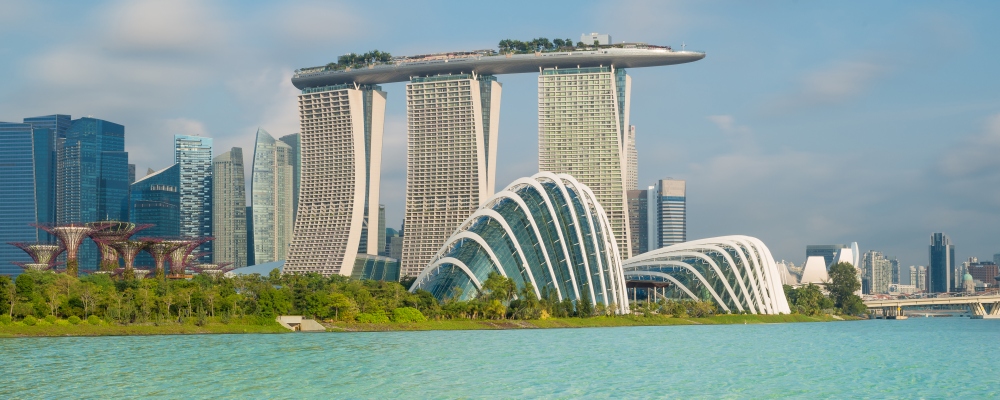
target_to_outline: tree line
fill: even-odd
[[[855,294],[861,287],[856,268],[849,263],[842,262],[832,265],[829,272],[829,281],[825,283],[824,288],[811,284],[795,288],[784,284],[784,289],[789,305],[793,312],[807,315],[830,314],[839,313],[849,315],[859,315],[864,313],[867,308],[860,297]]]
[[[372,64],[388,63],[392,62],[392,55],[387,52],[383,52],[376,49],[361,54],[351,53],[339,56],[336,63],[331,63],[327,64],[327,67],[333,69],[343,69],[348,67],[355,68],[360,68]]]
[[[538,51],[572,50],[576,48],[588,47],[586,43],[580,42],[575,43],[570,39],[554,39],[550,41],[548,38],[541,37],[526,41],[504,39],[499,41],[498,48],[501,53],[530,53]]]
[[[421,321],[425,319],[537,319],[551,317],[614,316],[617,304],[593,304],[587,290],[583,291],[581,300],[559,299],[554,291],[543,288],[538,296],[530,284],[519,290],[512,279],[493,272],[482,284],[482,288],[467,300],[461,300],[461,292],[440,302],[430,292],[419,290],[411,293],[399,282],[356,280],[338,275],[326,277],[316,274],[281,274],[275,269],[269,275],[238,275],[230,277],[200,274],[189,280],[141,279],[116,279],[106,274],[94,274],[78,277],[46,271],[27,271],[13,279],[0,275],[0,322],[41,318],[84,319],[96,318],[110,323],[127,324],[182,322],[192,318],[199,323],[209,320],[226,322],[234,318],[268,323],[279,315],[301,315],[322,320],[354,322]],[[854,293],[858,286],[853,266],[837,264],[830,271],[831,281],[826,286],[829,297],[812,285],[796,289],[785,287],[792,310],[804,314],[816,314],[834,309],[846,314],[864,313],[864,305]],[[719,313],[715,303],[705,301],[660,299],[631,305],[634,313],[649,316],[704,317]]]

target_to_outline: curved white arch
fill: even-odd
[[[450,247],[455,242],[461,239],[469,239],[478,243],[480,247],[486,251],[490,258],[495,268],[502,276],[507,277],[506,273],[503,269],[501,264],[492,249],[484,239],[476,233],[469,231],[463,231],[454,235],[446,241],[444,247]],[[444,257],[448,259],[453,257]]]
[[[525,271],[534,288],[535,294],[539,299],[541,296],[537,283],[525,257],[524,252],[512,230],[504,217],[493,209],[482,209],[483,214],[492,218],[496,221],[501,224],[507,235],[515,246],[515,250],[522,262],[521,266]]]
[[[634,275],[650,275],[662,277],[669,280],[684,291],[686,293],[694,300],[701,300],[684,285],[671,275],[656,271],[631,271],[627,273],[626,272],[625,276]]]
[[[587,223],[591,233],[591,243],[595,252],[595,259],[598,263],[597,267],[599,272],[598,275],[600,279],[602,297],[606,303],[608,298],[608,288],[605,280],[606,270],[601,256],[600,258],[600,247],[597,241],[597,236],[599,235],[595,229],[588,199],[588,195],[579,189],[581,185],[574,180],[570,180],[573,189],[580,201],[581,205],[585,212]],[[572,204],[571,199],[567,199],[568,204]],[[570,188],[563,181],[564,187]],[[594,300],[596,305],[596,296]]]
[[[496,194],[484,204],[490,204],[506,198],[515,202],[521,209],[525,217],[530,223],[537,242],[539,245],[549,271],[550,276],[553,282],[557,280],[548,252],[547,247],[538,227],[534,216],[524,201],[517,193],[510,190],[515,186],[512,184],[506,189]],[[559,300],[562,300],[561,290],[558,285],[554,285]],[[537,291],[538,285],[533,281]]]
[[[740,290],[740,294],[744,301],[742,302],[754,313],[764,309],[763,303],[752,295],[753,293],[749,291],[739,275],[738,265],[726,250],[720,246],[711,243],[705,244],[688,242],[676,245],[676,251],[687,250],[697,252],[700,250],[706,250],[715,252],[721,254],[725,261],[734,271],[734,275]],[[721,274],[721,268],[715,268],[720,277],[725,281],[725,276]],[[671,255],[680,254],[672,251]],[[739,303],[739,297],[737,297],[735,302]],[[713,266],[718,266],[713,262]],[[750,276],[748,271],[748,277]]]
[[[571,262],[572,258],[568,249],[565,237],[558,223],[558,215],[555,210],[552,201],[542,185],[533,177],[531,178],[521,178],[514,181],[509,187],[512,187],[519,184],[524,184],[530,186],[539,194],[545,202],[551,216],[555,230],[560,240],[560,244],[563,251],[563,255],[568,266]],[[579,292],[576,277],[571,265],[567,272],[570,276],[571,284],[573,292],[577,299],[581,298]],[[552,279],[556,279],[555,274]],[[564,299],[560,295],[560,300]]]
[[[733,299],[733,301],[742,312],[743,307],[736,293],[732,288],[722,271],[719,265],[710,257],[700,252],[694,251],[679,251],[670,254],[673,255],[683,257],[693,257],[701,259],[708,264],[719,278],[723,285],[726,291]],[[706,287],[711,287],[706,279],[699,273],[698,275],[704,283]],[[665,260],[663,261],[676,262],[673,260]]]
[[[626,260],[623,264],[627,274],[632,275],[630,271],[643,271],[643,266],[659,265],[672,257],[691,257],[693,253],[705,251],[717,252],[722,255],[726,265],[716,265],[712,262],[713,269],[719,276],[724,277],[715,267],[733,269],[743,301],[727,290],[738,305],[744,303],[751,309],[756,308],[756,312],[771,314],[791,312],[780,284],[780,275],[775,262],[768,248],[759,239],[741,235],[732,235],[712,238],[701,239],[657,249]],[[748,284],[744,283],[740,268],[741,264]],[[736,252],[739,264],[729,251]],[[730,287],[727,279],[723,279],[725,286]]]
[[[698,270],[688,263],[677,261],[663,261],[652,265],[663,266],[678,266],[686,269],[692,272],[702,283],[705,288],[706,288],[716,301],[718,305],[728,312],[729,308],[712,286],[708,284],[707,280]],[[739,310],[743,310],[739,302],[734,302]],[[640,271],[632,270],[627,272],[640,272]],[[641,271],[644,273],[649,271]],[[635,275],[634,273],[630,275]]]
[[[594,205],[598,211],[598,216],[604,228],[601,230],[602,235],[606,236],[606,248],[611,248],[610,252],[606,250],[606,256],[611,258],[611,260],[616,269],[612,274],[617,277],[621,277],[618,284],[620,296],[621,312],[625,313],[629,312],[627,292],[623,276],[623,258],[619,251],[615,237],[609,220],[605,211],[598,201],[596,201],[596,197],[592,190],[587,186],[582,184],[578,186],[591,198],[595,199]],[[572,181],[576,182],[575,178],[565,174],[561,174]]]
[[[532,177],[536,178],[543,177],[552,181],[559,190],[570,213],[570,216],[573,221],[573,225],[578,241],[576,242],[583,246],[584,240],[579,224],[579,219],[573,206],[572,201],[562,180],[554,174],[550,172],[539,172]],[[590,293],[592,303],[596,304],[596,298],[594,290],[594,286],[591,278],[592,272],[589,266],[589,261],[586,255],[586,249],[584,246],[580,251],[581,257],[586,275],[586,279]],[[556,219],[556,214],[552,216]],[[573,270],[571,265],[570,271]]]
[[[451,257],[447,257],[440,259],[424,270],[416,279],[413,287],[416,288],[421,281],[421,277],[425,279],[429,276],[430,272],[439,269],[442,264],[449,263],[458,267],[468,276],[478,291],[483,289],[481,283],[463,261]]]

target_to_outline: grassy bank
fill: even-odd
[[[813,317],[795,314],[793,315],[719,315],[703,318],[680,318],[653,316],[649,317],[632,316],[577,318],[551,318],[539,320],[433,320],[422,322],[398,323],[393,322],[368,324],[363,323],[341,322],[326,323],[328,330],[338,332],[408,331],[439,330],[481,330],[514,329],[573,328],[644,326],[688,325],[751,324],[803,322],[827,322],[837,320],[829,315]]]
[[[44,337],[67,336],[109,336],[142,335],[197,334],[271,333],[288,333],[289,331],[280,326],[277,322],[270,324],[262,324],[254,322],[232,322],[227,324],[216,321],[209,321],[200,326],[191,321],[183,323],[169,322],[156,324],[148,323],[124,325],[102,321],[96,325],[85,322],[76,325],[70,324],[64,320],[59,320],[54,323],[40,322],[33,326],[29,326],[22,323],[13,323],[0,326],[0,338],[7,337]]]

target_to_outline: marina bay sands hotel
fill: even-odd
[[[291,81],[300,90],[301,186],[294,232],[284,272],[350,275],[358,258],[378,254],[379,235],[385,235],[378,226],[380,173],[385,109],[387,95],[378,84],[406,81],[407,129],[407,170],[401,276],[417,276],[460,224],[494,194],[501,92],[498,74],[538,73],[538,170],[569,174],[590,188],[608,216],[623,258],[632,254],[628,224],[625,181],[629,173],[625,153],[629,120],[631,79],[625,69],[671,65],[701,60],[706,54],[638,43],[605,44],[523,54],[506,54],[489,50],[402,57],[341,65],[337,64],[297,70]]]

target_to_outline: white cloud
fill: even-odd
[[[809,73],[802,80],[801,96],[814,102],[832,102],[841,101],[860,94],[869,87],[873,79],[885,69],[871,62],[855,61],[840,62],[826,68]]]
[[[303,44],[326,43],[333,41],[340,41],[360,35],[365,31],[369,33],[379,28],[362,23],[362,19],[358,17],[349,4],[314,1],[306,1],[291,3],[282,3],[270,17],[274,23],[270,26],[290,44]]]
[[[226,21],[214,16],[214,11],[201,2],[190,0],[128,0],[112,5],[104,14],[102,23],[106,29],[104,33],[104,45],[113,50],[129,52],[167,52],[175,54],[211,52],[225,45],[227,36]]]
[[[739,148],[744,152],[752,149],[756,149],[756,144],[753,135],[752,129],[748,126],[737,124],[735,118],[731,115],[711,115],[706,118],[718,127],[729,140],[731,144]]]
[[[875,80],[887,71],[887,67],[871,61],[839,61],[822,68],[807,72],[799,78],[794,90],[779,97],[765,106],[773,111],[783,111],[794,110],[809,107],[841,103],[855,98],[864,94],[874,84]]]
[[[940,170],[947,176],[954,178],[977,176],[985,174],[1000,174],[1000,160],[997,156],[1000,152],[1000,112],[988,118],[981,133],[967,137],[957,146],[946,153],[939,162]]]

